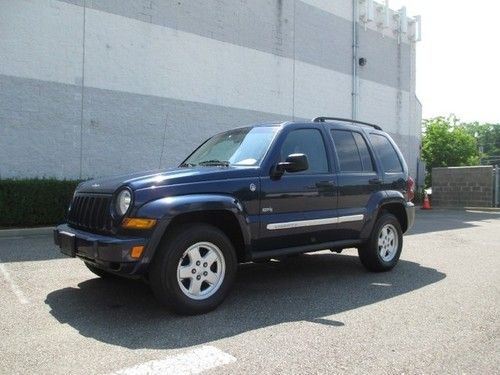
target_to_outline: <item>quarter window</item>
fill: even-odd
[[[394,173],[403,172],[403,168],[400,160],[398,155],[391,142],[384,136],[377,134],[370,134],[370,140],[382,164],[384,171],[390,173]]]
[[[373,163],[366,142],[360,133],[342,130],[333,130],[331,131],[340,165],[340,170],[346,172],[369,172],[374,171]]]
[[[286,137],[281,149],[281,160],[284,161],[288,155],[296,153],[302,153],[306,155],[308,160],[309,168],[302,172],[297,172],[303,174],[328,173],[328,165],[326,151],[322,135],[318,129],[300,129],[291,131]]]

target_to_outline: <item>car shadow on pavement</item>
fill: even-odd
[[[426,211],[417,209],[414,226],[404,235],[408,236],[418,234],[449,230],[462,229],[478,226],[481,221],[494,220],[500,220],[500,212],[491,212],[469,211],[457,209],[456,210],[436,209]]]
[[[282,262],[259,264],[248,263],[239,266],[237,278],[231,293],[226,300],[218,309],[205,315],[191,316],[178,316],[163,308],[155,299],[148,285],[138,282],[127,280],[112,281],[95,278],[80,283],[77,288],[72,287],[54,291],[48,295],[45,301],[51,310],[51,314],[61,323],[70,325],[83,335],[110,344],[134,349],[141,348],[163,349],[189,347],[236,335],[253,330],[286,322],[305,321],[328,325],[333,329],[350,324],[326,317],[389,299],[424,287],[444,279],[446,275],[432,268],[424,267],[417,263],[401,260],[395,269],[386,273],[369,273],[362,268],[357,256],[320,253],[295,257]]]

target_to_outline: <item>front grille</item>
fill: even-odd
[[[82,229],[103,232],[107,232],[111,230],[113,221],[110,213],[110,209],[112,200],[112,196],[108,195],[101,195],[91,194],[85,195],[77,194],[72,201],[71,207],[68,213],[68,223],[72,226]]]

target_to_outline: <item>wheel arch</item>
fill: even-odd
[[[249,259],[251,239],[248,216],[239,200],[228,195],[206,194],[195,194],[183,196],[168,197],[149,202],[138,209],[136,216],[141,217],[156,218],[158,223],[152,235],[142,260],[140,267],[146,267],[153,258],[161,242],[167,239],[179,226],[189,223],[205,223],[218,228],[224,232],[232,242],[237,254],[238,261],[242,262]]]
[[[218,209],[220,210],[211,210],[193,211],[185,212],[176,216],[170,221],[163,234],[162,239],[166,239],[171,235],[176,232],[177,229],[187,224],[196,223],[206,224],[217,228],[223,232],[228,237],[235,249],[238,261],[239,262],[243,262],[247,260],[247,253],[245,241],[239,222],[235,215],[228,210]]]
[[[400,224],[403,234],[408,228],[408,222],[404,205],[400,202],[387,202],[381,206],[378,212],[377,218],[386,212],[391,214],[395,216]]]
[[[403,233],[407,230],[409,225],[405,207],[406,201],[402,193],[398,191],[387,191],[382,194],[374,194],[368,205],[367,219],[359,237],[364,240],[369,239],[374,225],[378,218],[385,212],[391,213],[393,215],[398,219]]]

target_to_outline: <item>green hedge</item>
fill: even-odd
[[[75,189],[80,181],[70,180],[42,179],[0,179],[0,227],[22,227],[52,225],[63,222],[68,207]]]

